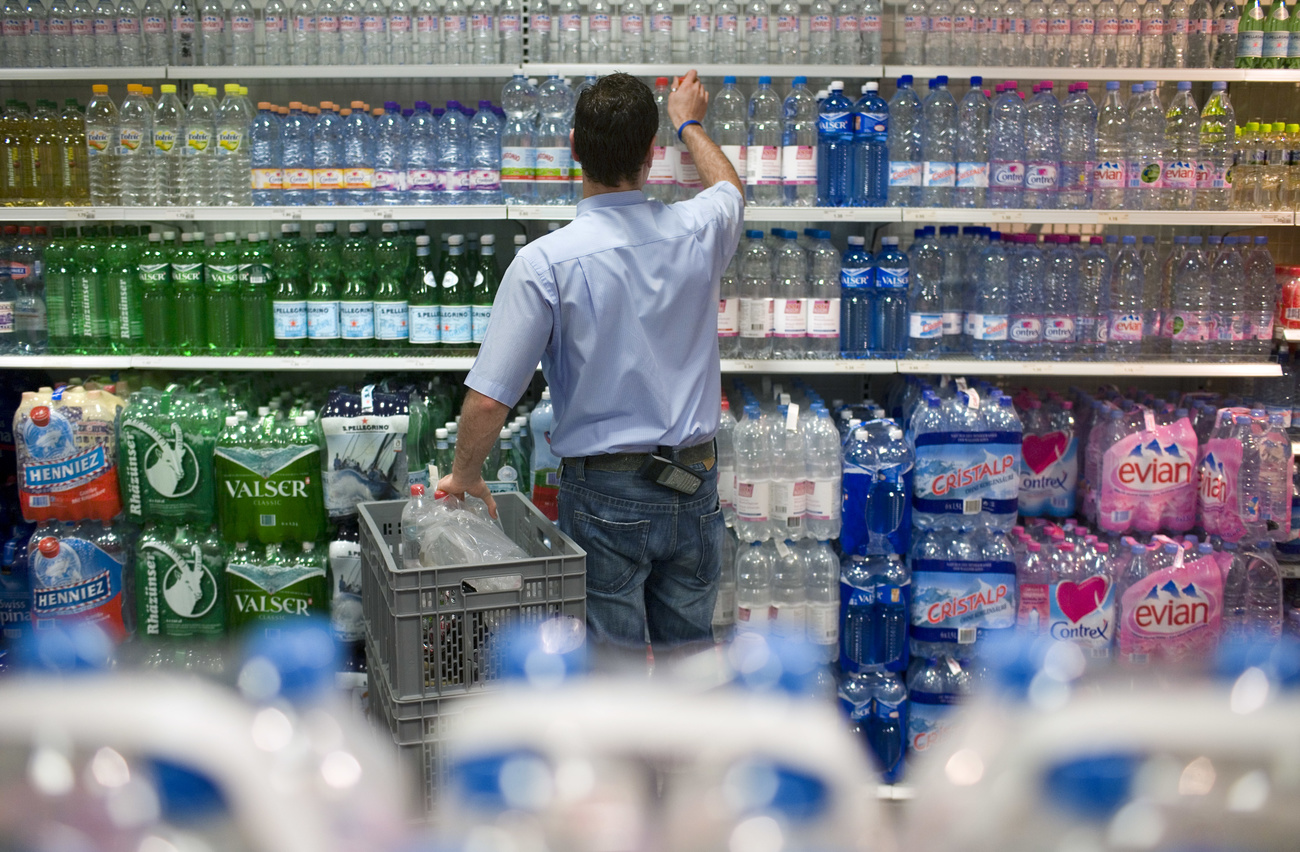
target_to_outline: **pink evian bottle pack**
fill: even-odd
[[[1267,415],[1260,409],[1224,408],[1217,412],[1214,429],[1200,448],[1198,467],[1198,520],[1205,532],[1231,542],[1286,541],[1291,533],[1291,484],[1294,474],[1294,460],[1281,414]]]
[[[1196,524],[1198,440],[1185,408],[1158,414],[1146,406],[1136,406],[1128,411],[1112,410],[1091,448],[1098,454],[1092,461],[1096,476],[1096,523],[1103,531],[1119,534],[1131,532],[1186,532]]]
[[[1120,583],[1120,621],[1118,634],[1119,656],[1123,662],[1139,665],[1161,662],[1193,662],[1212,658],[1220,638],[1224,609],[1224,573],[1216,555],[1195,553],[1164,537],[1157,537],[1149,549],[1138,546]]]

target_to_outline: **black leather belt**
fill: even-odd
[[[577,458],[566,458],[562,460],[564,465],[576,465],[580,460],[586,469],[605,471],[639,471],[650,457],[651,453],[614,453]],[[714,440],[701,444],[674,450],[670,448],[660,448],[656,453],[666,458],[670,458],[685,466],[700,463],[712,463],[716,458],[716,454]]]

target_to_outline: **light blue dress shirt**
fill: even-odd
[[[720,369],[716,330],[720,277],[737,247],[743,223],[743,201],[732,183],[720,182],[687,201],[669,205],[647,200],[641,191],[602,194],[580,201],[573,222],[523,247],[504,275],[493,306],[489,327],[466,385],[512,408],[526,389],[540,360],[550,388],[555,417],[550,449],[559,458],[623,452],[647,452],[658,446],[694,446],[714,437],[720,417]]]

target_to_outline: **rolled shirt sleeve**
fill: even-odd
[[[494,302],[488,329],[475,362],[466,379],[467,386],[496,401],[513,408],[526,390],[551,339],[558,301],[554,284],[547,275],[539,273],[528,260],[526,248],[515,258],[504,275]]]

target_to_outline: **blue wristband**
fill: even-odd
[[[687,126],[694,125],[702,126],[698,120],[687,120],[678,128],[677,133],[679,141],[684,141],[682,138],[682,133]]]

